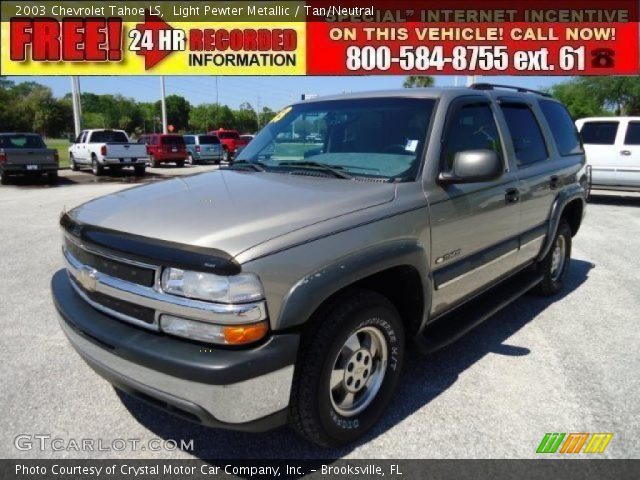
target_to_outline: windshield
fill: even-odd
[[[112,131],[107,130],[103,131],[96,131],[92,133],[90,141],[93,143],[128,143],[128,139],[125,133],[121,131]]]
[[[0,148],[47,148],[42,139],[39,135],[32,135],[16,134],[14,135],[4,135],[0,136]]]
[[[266,168],[287,165],[290,169],[293,162],[321,164],[335,168],[352,176],[394,179],[407,181],[415,179],[419,166],[435,101],[430,99],[400,98],[368,98],[304,103],[288,107],[278,114],[249,144],[239,155],[239,160],[258,162]]]

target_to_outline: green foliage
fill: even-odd
[[[592,116],[599,116],[614,115],[631,116],[640,115],[640,77],[619,77],[583,77],[575,78],[567,82],[555,85],[549,90],[551,94],[565,104],[574,118],[582,118]]]
[[[403,84],[403,88],[421,88],[432,87],[435,83],[433,77],[424,75],[418,76],[407,76]]]

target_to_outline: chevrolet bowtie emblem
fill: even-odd
[[[84,289],[90,292],[96,291],[97,287],[98,279],[99,275],[97,271],[92,268],[87,266],[83,266],[79,271],[77,279]]]

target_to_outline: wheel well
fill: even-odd
[[[414,267],[407,265],[390,268],[359,280],[343,288],[326,299],[318,309],[319,310],[327,305],[335,299],[353,289],[363,289],[373,291],[386,297],[395,306],[399,313],[406,330],[407,336],[416,334],[422,322],[424,309],[424,292],[420,274]]]
[[[577,199],[570,202],[566,205],[563,211],[561,218],[566,219],[570,227],[572,232],[572,236],[576,235],[580,227],[582,219],[583,208],[584,208],[582,201]]]

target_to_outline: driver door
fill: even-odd
[[[449,108],[441,142],[440,163],[438,173],[450,172],[456,153],[469,150],[494,150],[504,162],[504,174],[495,180],[471,183],[437,184],[429,190],[432,236],[431,269],[433,273],[434,291],[431,315],[435,316],[457,305],[517,267],[519,208],[518,180],[510,167],[496,118],[495,107],[487,97],[471,96],[453,102]]]

